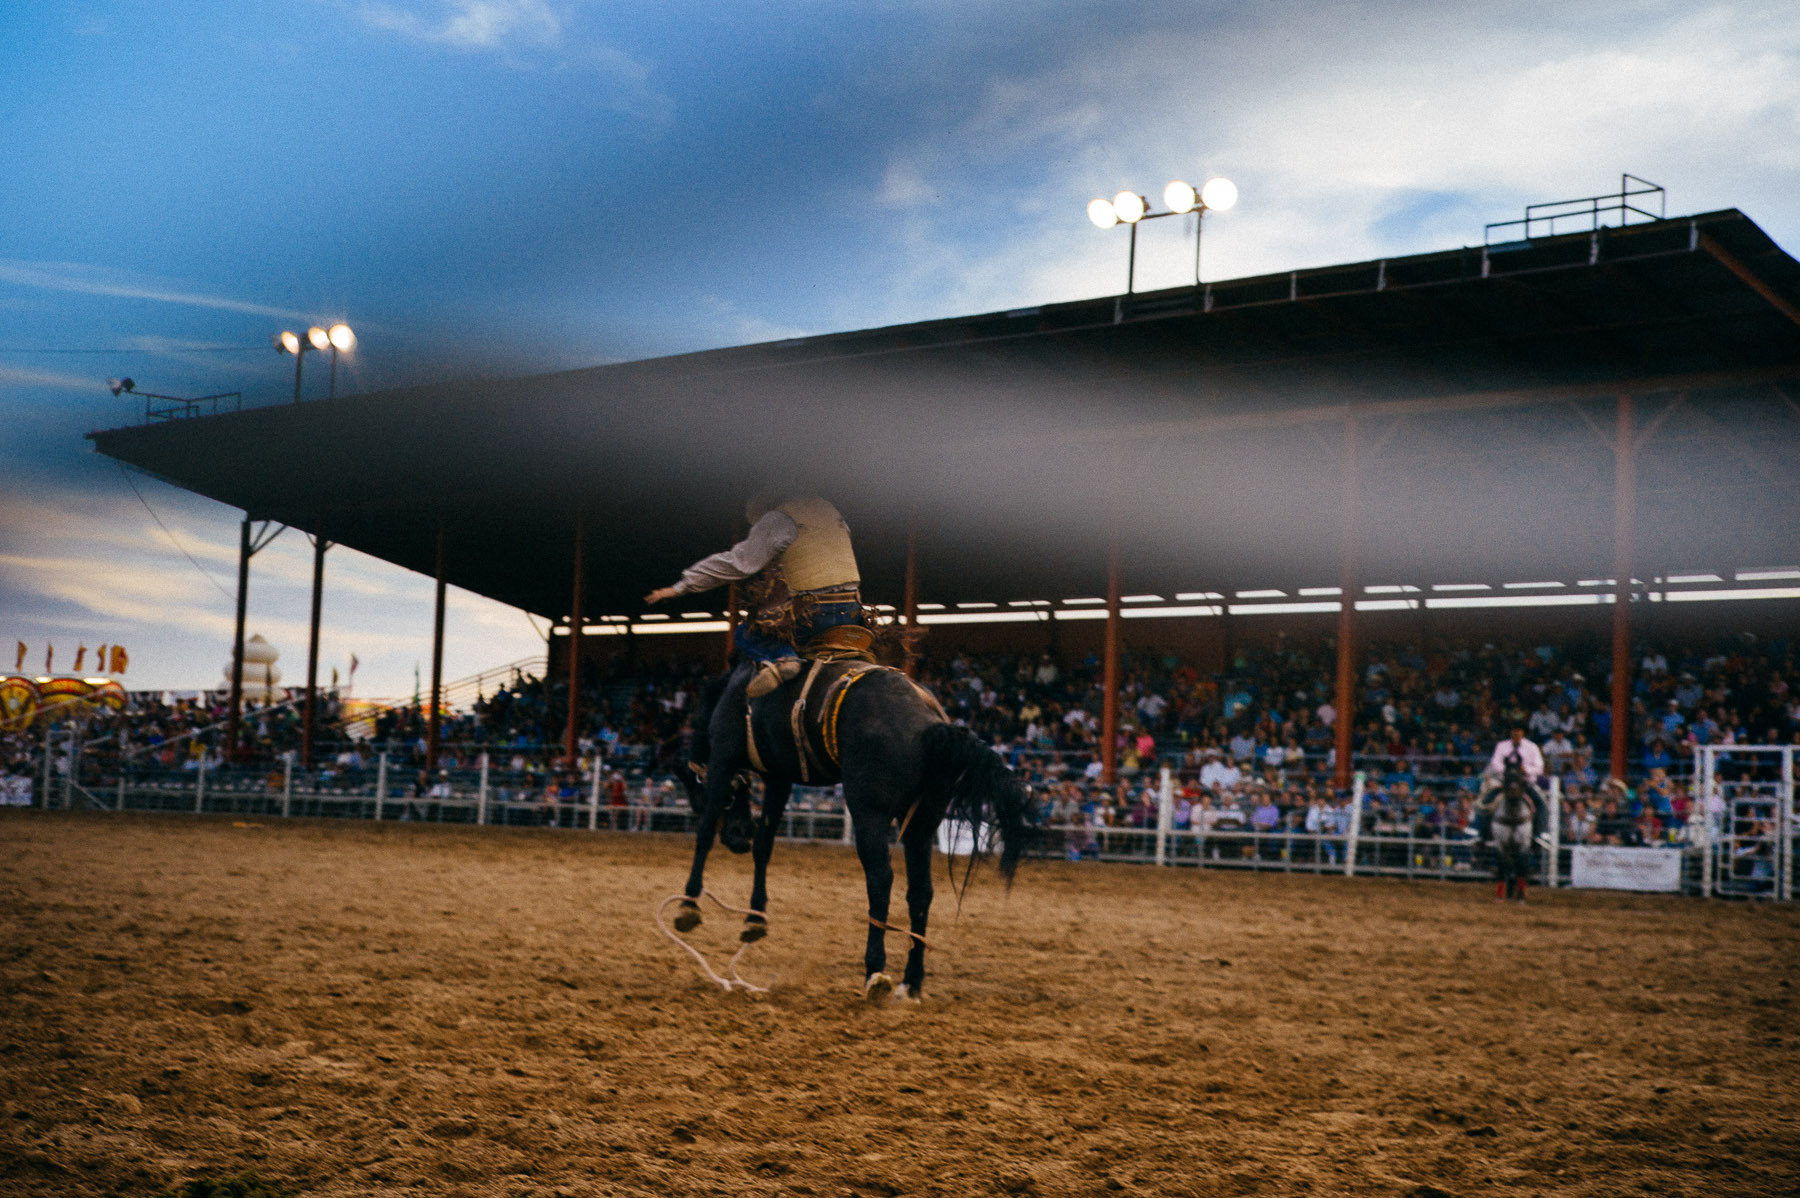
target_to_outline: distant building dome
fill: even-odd
[[[254,635],[248,638],[244,648],[243,695],[246,700],[262,703],[274,701],[284,697],[279,685],[282,675],[276,664],[280,652],[260,635]],[[223,669],[225,684],[229,688],[233,675],[233,660],[228,659]]]

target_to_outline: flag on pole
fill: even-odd
[[[47,643],[45,663],[45,671],[47,675],[53,671],[54,645]]]
[[[15,668],[16,671],[22,671],[24,662],[27,652],[27,644],[20,640],[17,644],[17,658]]]
[[[124,647],[114,644],[111,648],[111,668],[109,672],[116,674],[122,674],[127,671],[129,662],[128,653]]]
[[[82,673],[85,657],[87,651],[85,645],[78,645],[78,649],[73,668],[75,673]]]

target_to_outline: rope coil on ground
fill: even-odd
[[[728,976],[722,976],[713,970],[704,955],[683,939],[665,923],[664,914],[672,903],[690,903],[698,907],[697,902],[680,893],[668,897],[656,908],[655,921],[662,934],[692,956],[706,976],[728,993],[738,989],[753,994],[767,994],[770,986],[758,986],[741,977],[738,971],[739,962],[755,941],[743,941],[728,963]],[[708,890],[702,890],[702,896],[724,911],[748,917],[753,916],[767,925],[766,913],[730,906]]]

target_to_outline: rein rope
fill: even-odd
[[[767,994],[770,986],[758,986],[741,977],[737,965],[754,941],[742,942],[728,964],[728,976],[722,976],[715,972],[702,954],[673,931],[664,921],[664,915],[669,906],[676,903],[699,905],[684,894],[678,893],[668,897],[656,908],[655,921],[662,934],[689,954],[708,978],[728,993],[740,989],[751,994]],[[766,914],[726,904],[709,890],[703,890],[701,895],[723,911],[739,915],[754,916],[767,924]]]

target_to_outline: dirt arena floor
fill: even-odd
[[[960,1195],[971,1194],[1792,1195],[1800,1192],[1800,1036],[1794,991],[1800,922],[1793,911],[1665,898],[1541,892],[1527,909],[1496,906],[1483,886],[1028,863],[1009,897],[990,873],[979,877],[959,915],[941,882],[926,1003],[872,1008],[859,999],[863,883],[847,849],[781,845],[773,867],[772,932],[745,972],[779,979],[768,1000],[722,995],[652,929],[650,909],[682,879],[687,845],[672,839],[519,830],[23,812],[0,817],[0,1195],[148,1195],[187,1178],[255,1170],[306,1195]],[[711,880],[735,904],[747,895],[748,861],[721,853]],[[712,916],[695,937],[723,953],[737,925]]]

